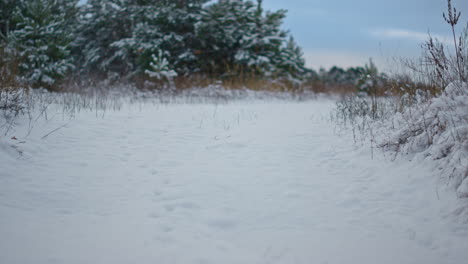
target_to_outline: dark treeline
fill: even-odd
[[[102,80],[113,82],[131,82],[138,85],[169,83],[176,78],[190,78],[194,76],[215,79],[262,79],[283,81],[293,86],[306,83],[311,83],[325,87],[344,86],[356,86],[376,70],[373,65],[345,70],[337,67],[317,72],[306,68],[302,52],[290,33],[280,28],[286,15],[286,10],[264,11],[261,0],[255,2],[240,0],[235,1],[219,0],[215,2],[204,0],[90,0],[80,7],[77,0],[0,0],[0,62],[2,82],[12,81],[10,76],[15,76],[15,80],[32,87],[56,88],[70,81],[85,83]]]

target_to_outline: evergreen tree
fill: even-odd
[[[238,72],[241,65],[235,62],[247,61],[251,56],[249,52],[249,47],[245,44],[252,37],[255,25],[255,6],[253,2],[249,1],[229,1],[222,0],[209,6],[204,10],[201,23],[197,26],[197,34],[200,41],[200,46],[198,54],[199,63],[202,71],[216,75],[223,74],[235,67]]]
[[[383,73],[379,73],[377,68],[372,59],[370,59],[368,64],[365,65],[363,73],[357,83],[358,91],[367,95],[376,96],[379,88],[383,87],[387,76]]]
[[[279,77],[291,80],[299,80],[306,72],[302,52],[293,39],[289,37],[289,33],[281,29],[282,22],[286,15],[286,10],[281,10],[274,12],[264,12],[262,5],[262,0],[256,2],[239,0],[234,1],[221,0],[205,8],[201,22],[197,28],[198,37],[201,41],[200,45],[199,60],[202,70],[215,76],[226,73],[236,75],[242,73],[249,75]]]
[[[24,4],[24,0],[0,0],[0,41],[4,43],[5,42],[6,42],[9,35],[15,28],[16,24],[16,22],[14,18],[14,14],[15,12],[18,8],[22,8]]]
[[[276,77],[283,78],[294,83],[300,83],[312,73],[310,70],[306,69],[302,50],[296,43],[291,36],[286,44],[281,50],[280,56],[276,59],[277,69],[275,69]]]
[[[81,73],[85,74],[94,75],[97,77],[106,77],[117,78],[121,75],[126,73],[132,68],[132,64],[127,60],[125,50],[117,50],[112,44],[132,35],[132,26],[131,15],[126,7],[127,1],[123,0],[88,0],[87,4],[81,8],[77,28],[78,35],[76,41],[73,43],[75,56],[79,59],[79,65]]]
[[[14,45],[20,58],[20,68],[21,74],[25,81],[34,86],[50,87],[54,85],[64,77],[68,72],[74,68],[70,54],[70,44],[72,40],[70,36],[70,17],[66,16],[73,13],[72,9],[76,7],[77,0],[32,0],[30,1],[25,1],[22,6],[15,9],[14,18],[16,22],[14,31],[12,31]]]
[[[143,75],[146,70],[150,69],[154,54],[157,58],[162,51],[172,68],[184,73],[193,71],[195,60],[191,46],[195,40],[195,25],[200,19],[200,11],[205,0],[164,1],[158,0],[91,0],[83,10],[81,17],[80,37],[76,45],[83,54],[82,67],[91,71],[105,73],[111,72],[118,76],[130,78],[136,75]]]
[[[13,45],[12,40],[13,38],[11,33],[15,29],[16,23],[14,16],[14,12],[24,4],[22,0],[14,1],[16,0],[0,0],[0,94],[2,89],[8,89],[19,84],[18,71],[18,55]]]
[[[30,83],[39,86],[53,86],[77,64],[75,73],[81,76],[86,75],[111,80],[155,78],[157,71],[170,73],[171,77],[196,73],[206,74],[218,77],[232,74],[237,76],[278,78],[296,82],[300,81],[311,72],[304,68],[304,61],[302,52],[288,32],[281,29],[281,25],[286,15],[286,10],[270,12],[263,10],[262,1],[240,0],[231,1],[222,0],[206,5],[207,0],[88,0],[85,5],[77,8],[77,0],[0,0],[1,13],[0,22],[0,46],[3,54],[11,54],[2,58],[2,64],[10,58],[19,58],[22,76]]]
[[[201,13],[203,5],[208,0],[181,0],[177,1],[161,1],[157,7],[158,11],[155,23],[163,36],[162,40],[160,44],[160,48],[169,54],[169,63],[182,74],[189,74],[198,71],[194,47],[198,40],[195,31],[195,25],[201,21]]]

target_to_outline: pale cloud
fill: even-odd
[[[449,43],[449,37],[436,34],[431,34],[428,32],[419,32],[410,30],[402,29],[388,28],[386,29],[374,29],[369,31],[370,35],[371,35],[377,38],[398,39],[404,39],[411,40],[419,42],[423,42],[428,40],[429,34],[433,37],[444,43]]]

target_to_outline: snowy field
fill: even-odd
[[[92,112],[81,112],[71,121],[62,119],[62,115],[49,113],[48,121],[37,122],[27,138],[28,125],[26,119],[0,143],[0,263],[10,264],[49,263],[80,264],[86,263],[139,264],[199,263],[228,264],[271,263],[338,264],[342,263],[379,264],[389,263],[454,264],[468,263],[468,225],[458,218],[455,210],[460,204],[453,192],[440,183],[430,161],[409,161],[401,159],[392,162],[380,152],[367,146],[356,147],[350,134],[338,133],[329,119],[334,103],[329,100],[314,100],[305,102],[247,100],[223,104],[144,104],[124,105],[120,111]]]

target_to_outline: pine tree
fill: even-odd
[[[77,49],[83,53],[82,68],[92,72],[99,72],[105,75],[110,72],[121,78],[131,78],[135,76],[142,76],[146,70],[150,69],[153,58],[162,51],[172,68],[183,73],[192,72],[195,59],[191,46],[195,39],[195,24],[199,22],[201,6],[206,0],[163,1],[159,0],[91,0],[83,10],[81,15],[80,38],[76,43]]]
[[[125,47],[136,54],[137,73],[142,72],[148,68],[153,55],[158,56],[159,51],[163,51],[172,68],[183,74],[195,71],[194,67],[195,59],[193,46],[196,41],[195,32],[195,26],[200,20],[200,14],[203,4],[207,0],[187,0],[183,1],[148,1],[140,2],[131,6],[132,13],[135,14],[133,19],[135,27],[131,38],[125,39],[113,45],[120,47]]]
[[[250,1],[229,1],[221,0],[218,2],[210,5],[204,10],[201,23],[197,27],[197,34],[200,41],[200,46],[198,56],[199,61],[202,71],[214,75],[224,74],[234,68],[241,68],[239,64],[236,65],[236,61],[240,62],[244,60],[248,60],[251,56],[248,52],[248,48],[242,43],[247,41],[252,35],[253,28],[255,27],[255,5]]]
[[[0,41],[4,43],[5,42],[6,42],[9,35],[15,28],[16,24],[16,22],[14,18],[14,13],[18,8],[22,8],[24,4],[24,0],[0,0]]]
[[[232,1],[220,0],[205,7],[206,0],[90,0],[80,14],[79,37],[75,43],[76,56],[80,59],[80,69],[85,73],[100,74],[103,78],[128,79],[126,80],[146,78],[145,72],[152,70],[155,58],[163,54],[168,68],[180,75],[189,75],[195,73],[200,73],[216,76],[231,74],[250,76],[263,76],[297,81],[306,74],[302,52],[287,31],[280,29],[287,11],[264,12],[261,0],[256,2],[240,0]]]
[[[291,36],[285,46],[281,48],[281,53],[277,60],[276,64],[278,65],[275,71],[276,77],[283,78],[296,84],[299,84],[307,78],[310,72],[310,71],[306,69],[302,50],[296,43]]]
[[[24,6],[15,10],[14,15],[16,23],[14,32],[12,30],[14,45],[19,54],[20,60],[20,68],[21,74],[25,81],[34,86],[51,87],[56,84],[74,68],[70,54],[70,47],[71,39],[68,25],[70,25],[68,14],[72,14],[72,10],[76,5],[77,1],[39,0],[24,1]]]
[[[199,59],[202,71],[216,76],[230,74],[238,76],[239,72],[248,76],[262,76],[292,80],[300,80],[306,73],[302,52],[293,39],[289,37],[289,33],[280,28],[286,15],[286,10],[279,10],[275,12],[264,12],[261,0],[256,2],[239,0],[235,1],[220,0],[206,8],[203,14],[202,21],[197,28],[198,37],[201,41],[200,46]]]
[[[78,20],[79,24],[77,28],[78,35],[73,44],[75,56],[79,59],[79,67],[82,74],[93,75],[96,77],[105,77],[118,79],[123,74],[127,73],[132,67],[131,63],[127,60],[125,50],[123,49],[116,49],[112,44],[123,39],[130,37],[132,34],[132,26],[131,15],[126,7],[127,2],[123,0],[88,0],[87,4],[81,8]]]
[[[195,48],[194,47],[198,41],[195,32],[195,25],[199,23],[201,19],[201,13],[203,4],[209,1],[206,0],[181,0],[177,1],[160,1],[163,3],[158,6],[159,13],[156,19],[156,23],[160,31],[163,35],[162,42],[160,48],[169,53],[169,62],[182,74],[189,74],[198,71],[196,64]]]
[[[383,87],[384,82],[387,76],[383,73],[379,73],[379,72],[375,64],[372,59],[369,59],[369,63],[365,65],[363,69],[363,73],[357,83],[359,93],[360,92],[369,95],[376,96],[378,88]]]

